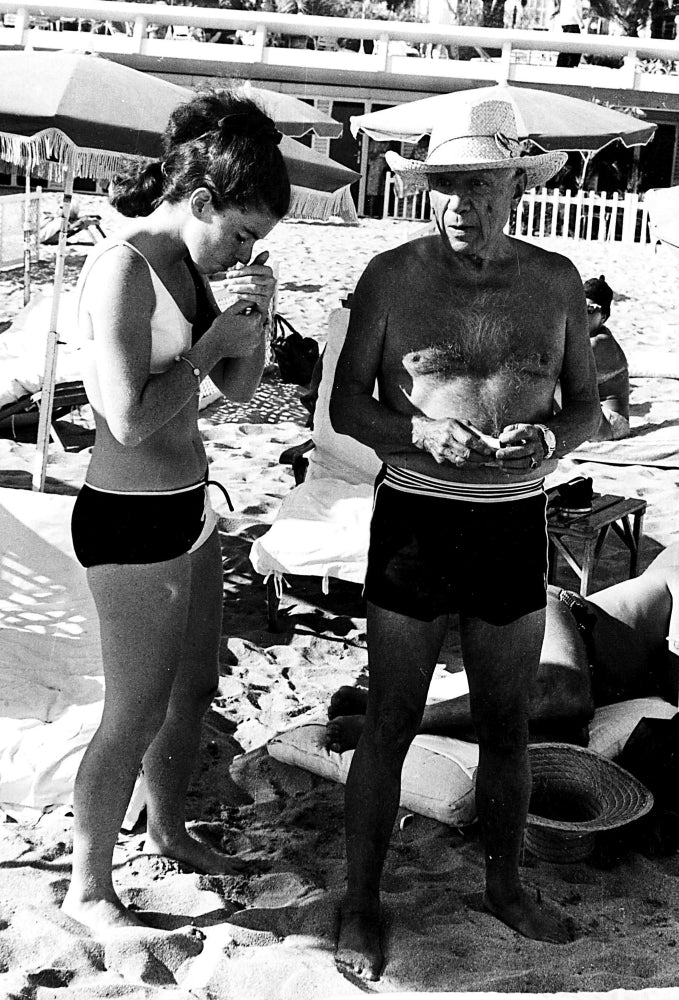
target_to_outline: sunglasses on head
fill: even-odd
[[[602,311],[602,306],[598,304],[587,302],[587,312],[592,314],[598,311]]]

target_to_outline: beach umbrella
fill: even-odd
[[[318,136],[334,139],[342,136],[344,125],[330,116],[301,100],[290,95],[254,86],[248,82],[244,86],[245,91],[261,104],[273,119],[281,132],[292,137],[300,137],[310,132]]]
[[[104,181],[123,168],[130,157],[155,158],[161,154],[161,135],[175,106],[191,97],[194,92],[103,58],[60,52],[0,51],[0,160],[21,166],[27,171],[56,182],[63,188],[60,234],[56,257],[52,303],[39,422],[34,488],[44,489],[50,421],[54,394],[58,341],[56,332],[66,250],[66,235],[75,176]],[[348,211],[348,185],[358,177],[356,173],[285,136],[281,145],[293,186],[293,213],[308,218],[314,209],[329,211],[329,206]]]
[[[455,116],[457,109],[470,99],[507,100],[514,106],[519,140],[529,140],[543,150],[562,150],[594,153],[618,139],[627,147],[647,144],[652,138],[657,125],[595,103],[558,93],[507,85],[452,92],[402,104],[383,110],[351,117],[351,132],[356,136],[360,132],[380,141],[397,140],[414,143],[430,133],[435,124]]]

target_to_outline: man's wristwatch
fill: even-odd
[[[556,437],[552,430],[544,424],[539,423],[534,425],[538,431],[543,449],[545,454],[543,460],[544,461],[552,457],[556,451],[557,443]]]

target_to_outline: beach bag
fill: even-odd
[[[302,386],[307,386],[311,383],[314,370],[319,358],[319,345],[313,338],[302,336],[287,319],[277,313],[274,316],[274,328],[271,347],[275,360],[278,365],[282,381]]]

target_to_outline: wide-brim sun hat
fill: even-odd
[[[529,746],[529,757],[532,775],[532,789],[526,826],[525,845],[536,857],[558,863],[568,863],[585,858],[592,852],[596,833],[622,826],[644,816],[653,806],[653,795],[637,778],[609,759],[586,748],[564,743],[538,743]]]
[[[394,152],[386,152],[385,157],[389,167],[411,186],[414,181],[425,186],[427,175],[478,169],[510,169],[519,167],[525,171],[527,188],[542,186],[562,168],[567,159],[567,152],[553,151],[531,155],[520,142],[513,107],[509,102],[500,100],[474,101],[473,95],[450,120],[439,123],[432,129],[426,160],[408,159]]]

